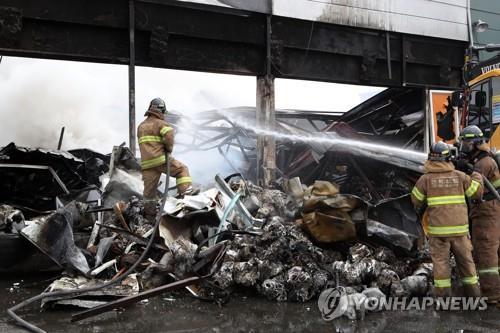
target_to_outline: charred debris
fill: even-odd
[[[341,186],[341,192],[356,194],[372,203],[406,194],[418,177],[422,163],[424,147],[425,117],[424,90],[415,88],[389,88],[343,114],[335,113],[289,110],[276,110],[276,177],[279,183],[298,176],[304,184],[311,185],[316,180],[329,180]],[[249,179],[255,179],[257,167],[257,134],[267,134],[259,131],[255,118],[255,108],[241,107],[205,112],[189,117],[171,112],[166,116],[181,135],[176,136],[177,155],[183,152],[210,151],[220,154],[234,171],[243,174]],[[387,145],[387,147],[365,149],[360,143]],[[390,154],[385,150],[389,146],[406,150]],[[328,139],[337,139],[339,144],[329,143]]]
[[[80,320],[113,309],[122,308],[155,295],[185,289],[187,294],[223,304],[242,291],[255,293],[273,301],[306,302],[316,297],[326,288],[344,287],[349,295],[376,294],[381,296],[425,296],[429,291],[433,268],[424,248],[423,233],[408,195],[418,175],[418,156],[389,161],[380,158],[384,152],[359,153],[361,149],[329,149],[310,143],[278,138],[278,175],[276,183],[269,188],[259,187],[250,179],[254,178],[256,134],[251,127],[230,119],[225,110],[205,113],[198,118],[191,138],[177,143],[185,150],[216,150],[232,164],[236,173],[225,178],[218,174],[198,195],[175,199],[173,191],[158,206],[159,212],[157,222],[143,219],[142,184],[139,164],[126,147],[117,145],[109,156],[86,149],[68,151],[22,148],[12,143],[0,150],[0,243],[1,272],[54,270],[64,272],[37,298],[44,309],[60,306],[73,306],[88,309],[73,316],[73,320]],[[378,142],[416,151],[422,149],[424,113],[419,90],[400,88],[385,91],[343,115],[292,111],[277,112],[279,132],[297,135],[304,132],[331,133],[360,142]],[[230,110],[235,118],[250,119],[251,109]],[[243,164],[237,164],[227,155],[234,150],[240,153]],[[171,113],[171,122],[182,132],[183,120]],[[13,307],[11,315],[23,325],[14,311],[34,300]],[[360,318],[365,314],[347,311],[349,318]],[[158,195],[164,191],[161,183]]]

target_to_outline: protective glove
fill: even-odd
[[[463,159],[460,159],[456,161],[455,168],[469,175],[474,171],[474,166],[470,163]]]

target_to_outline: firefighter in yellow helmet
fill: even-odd
[[[488,297],[488,303],[496,303],[500,302],[500,282],[499,271],[500,249],[500,202],[486,189],[482,200],[476,200],[471,206],[472,232],[472,242],[474,246],[474,257],[478,272],[482,296]],[[463,129],[460,135],[460,151],[467,156],[468,162],[474,165],[474,169],[478,171],[491,182],[494,187],[500,188],[500,173],[496,161],[492,158],[492,154],[489,147],[484,138],[481,130],[474,124]]]
[[[157,196],[157,188],[162,173],[166,173],[166,160],[165,153],[171,154],[174,142],[174,133],[173,129],[164,119],[166,111],[165,103],[161,98],[156,98],[151,101],[148,109],[145,114],[147,118],[138,126],[138,139],[141,156],[141,162],[142,174],[144,185],[144,212],[146,218],[151,219],[155,216],[156,212]],[[192,194],[193,190],[192,183],[188,168],[183,164],[170,156],[170,175],[176,178],[177,191],[179,196],[183,196],[187,194]]]
[[[454,165],[450,162],[450,147],[442,141],[432,145],[428,159],[424,166],[425,174],[419,178],[412,191],[411,198],[417,210],[426,204],[429,220],[429,226],[428,230],[430,254],[433,261],[435,296],[442,297],[451,296],[451,285],[450,250],[454,255],[466,296],[478,297],[480,294],[475,266],[472,255],[472,246],[469,237],[468,211],[465,198],[472,198],[477,199],[481,198],[483,191],[482,178],[480,174],[472,171],[471,176],[455,169]]]

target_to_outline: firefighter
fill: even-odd
[[[142,174],[144,185],[144,214],[147,219],[152,220],[156,214],[157,196],[157,188],[162,173],[166,173],[166,153],[170,155],[173,149],[174,135],[173,129],[164,119],[166,111],[165,103],[161,98],[156,98],[151,101],[148,109],[145,114],[147,118],[138,126],[138,139],[141,156],[141,162]],[[188,169],[184,164],[169,156],[170,164],[170,175],[176,178],[176,184],[179,197],[193,193],[192,181]]]
[[[471,207],[472,231],[472,240],[474,248],[474,256],[479,276],[480,285],[481,291],[483,296],[488,297],[489,303],[495,303],[500,302],[500,279],[499,275],[500,243],[500,203],[486,188],[483,200],[474,201]],[[460,135],[460,151],[466,155],[468,162],[472,164],[475,170],[479,172],[497,188],[500,188],[500,175],[498,166],[492,155],[481,130],[474,124],[463,129]]]
[[[454,255],[466,296],[478,297],[480,293],[476,271],[472,255],[472,246],[469,237],[469,230],[466,198],[481,198],[483,192],[481,175],[473,171],[470,176],[456,169],[450,160],[451,156],[449,146],[441,141],[432,145],[428,158],[424,166],[425,174],[419,178],[411,193],[411,198],[415,208],[419,210],[426,205],[429,219],[428,235],[430,252],[433,263],[435,293],[435,297],[445,297],[451,295],[450,250]]]

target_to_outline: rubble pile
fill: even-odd
[[[256,207],[255,218],[266,219],[275,216],[288,216],[296,213],[286,207],[287,199],[287,195],[283,192],[279,190],[268,189],[264,189],[249,182],[248,187],[250,194],[245,202],[246,205],[255,205],[254,212]]]
[[[67,151],[19,147],[11,143],[0,150],[0,202],[12,205],[17,208],[25,210],[25,216],[36,216],[55,209],[55,197],[66,203],[77,198],[81,201],[86,201],[91,190],[98,190],[101,186],[100,177],[108,171],[109,157],[86,149]]]
[[[64,152],[32,151],[10,146],[8,153],[12,163],[4,166],[7,171],[21,176],[16,179],[22,190],[15,193],[24,197],[29,190],[29,178],[38,178],[34,185],[39,186],[45,199],[42,205],[33,205],[33,198],[18,200],[15,195],[0,208],[0,230],[6,235],[13,235],[16,242],[24,241],[63,271],[63,276],[48,286],[47,292],[56,293],[43,299],[43,308],[68,305],[110,311],[119,297],[127,296],[139,301],[149,297],[148,292],[160,293],[185,287],[194,296],[218,301],[243,291],[258,294],[272,301],[283,302],[309,302],[328,288],[343,288],[352,300],[364,297],[423,296],[429,293],[432,271],[429,258],[417,255],[422,247],[422,233],[408,195],[372,202],[355,195],[342,192],[343,186],[327,181],[316,180],[308,187],[297,176],[266,190],[235,174],[225,179],[216,174],[215,186],[196,195],[177,198],[170,194],[158,208],[158,221],[145,220],[139,165],[129,150],[122,146],[116,147],[108,158],[85,150],[74,152],[77,157]],[[33,155],[51,161],[51,167],[23,166],[21,157],[35,160]],[[100,290],[67,296],[67,293],[116,281],[121,283]],[[66,163],[78,165],[78,173],[62,173],[63,179],[53,170],[65,170]],[[360,312],[348,310],[349,318],[360,318]],[[54,192],[48,184],[58,184]],[[109,168],[103,161],[109,159]]]
[[[113,236],[113,241],[110,249],[112,254],[117,255],[127,254],[132,250],[132,246],[135,245],[133,234],[142,237],[152,231],[153,224],[143,217],[143,201],[133,195],[127,203],[122,202],[118,203],[113,207],[114,212],[99,230],[99,239],[106,239]],[[96,246],[89,250],[94,252],[99,248]],[[114,229],[107,228],[104,226],[112,226]]]
[[[228,197],[224,205],[221,191],[211,189],[194,196],[181,199],[170,198],[167,202],[160,227],[161,238],[149,255],[149,262],[142,266],[138,279],[143,290],[159,287],[175,279],[184,279],[197,274],[193,267],[201,259],[200,252],[209,252],[218,244],[225,244],[225,256],[219,268],[197,289],[197,296],[211,298],[222,293],[227,295],[242,289],[250,290],[274,301],[306,302],[317,297],[324,289],[342,286],[353,292],[360,293],[373,287],[386,296],[422,296],[428,293],[432,268],[427,264],[419,265],[423,259],[409,255],[404,257],[381,244],[359,243],[365,236],[357,233],[364,225],[368,207],[362,200],[353,196],[340,194],[335,184],[319,181],[307,189],[297,181],[287,184],[287,193],[277,189],[264,189],[242,179],[227,183],[228,188],[241,195],[239,199],[252,215],[264,224],[257,234],[254,226],[248,229],[242,221],[241,211],[235,209],[232,213],[217,211],[218,204],[228,210]],[[114,260],[115,264],[97,272],[96,277],[109,279],[130,265],[138,256],[152,227],[152,223],[144,218],[142,201],[133,195],[127,203],[121,202],[117,203],[99,230],[99,243],[88,250],[96,257],[94,273],[98,265]],[[320,214],[324,216],[318,229],[304,227],[304,220],[310,219],[309,223],[315,222],[311,214]],[[221,216],[226,217],[230,223],[224,226],[213,223]],[[321,235],[323,229],[336,236],[330,239],[315,236]],[[193,223],[193,216],[203,216],[202,222]],[[225,231],[229,234],[219,237],[215,232]],[[350,233],[343,233],[343,226],[347,225]]]
[[[284,223],[281,217],[275,216],[264,228],[264,233],[261,237],[249,236],[236,237],[230,244],[227,252],[226,259],[221,268],[213,277],[214,283],[222,288],[233,288],[238,286],[253,287],[259,293],[270,299],[280,301],[297,301],[304,302],[309,300],[319,293],[333,277],[327,268],[336,261],[342,259],[342,255],[335,251],[324,251],[313,244],[304,234],[298,226],[288,223]]]
[[[381,247],[372,249],[358,242],[349,248],[347,256],[340,251],[318,247],[306,237],[301,228],[292,223],[285,223],[282,218],[275,216],[264,228],[264,233],[261,237],[251,236],[237,236],[229,244],[225,260],[220,269],[212,278],[214,284],[222,289],[235,290],[239,287],[248,287],[271,300],[282,302],[286,301],[305,302],[318,296],[324,289],[340,286],[350,287],[359,292],[367,288],[377,288],[387,296],[425,296],[429,290],[431,280],[432,268],[430,264],[419,264],[420,260],[415,258],[398,259],[389,248]]]

